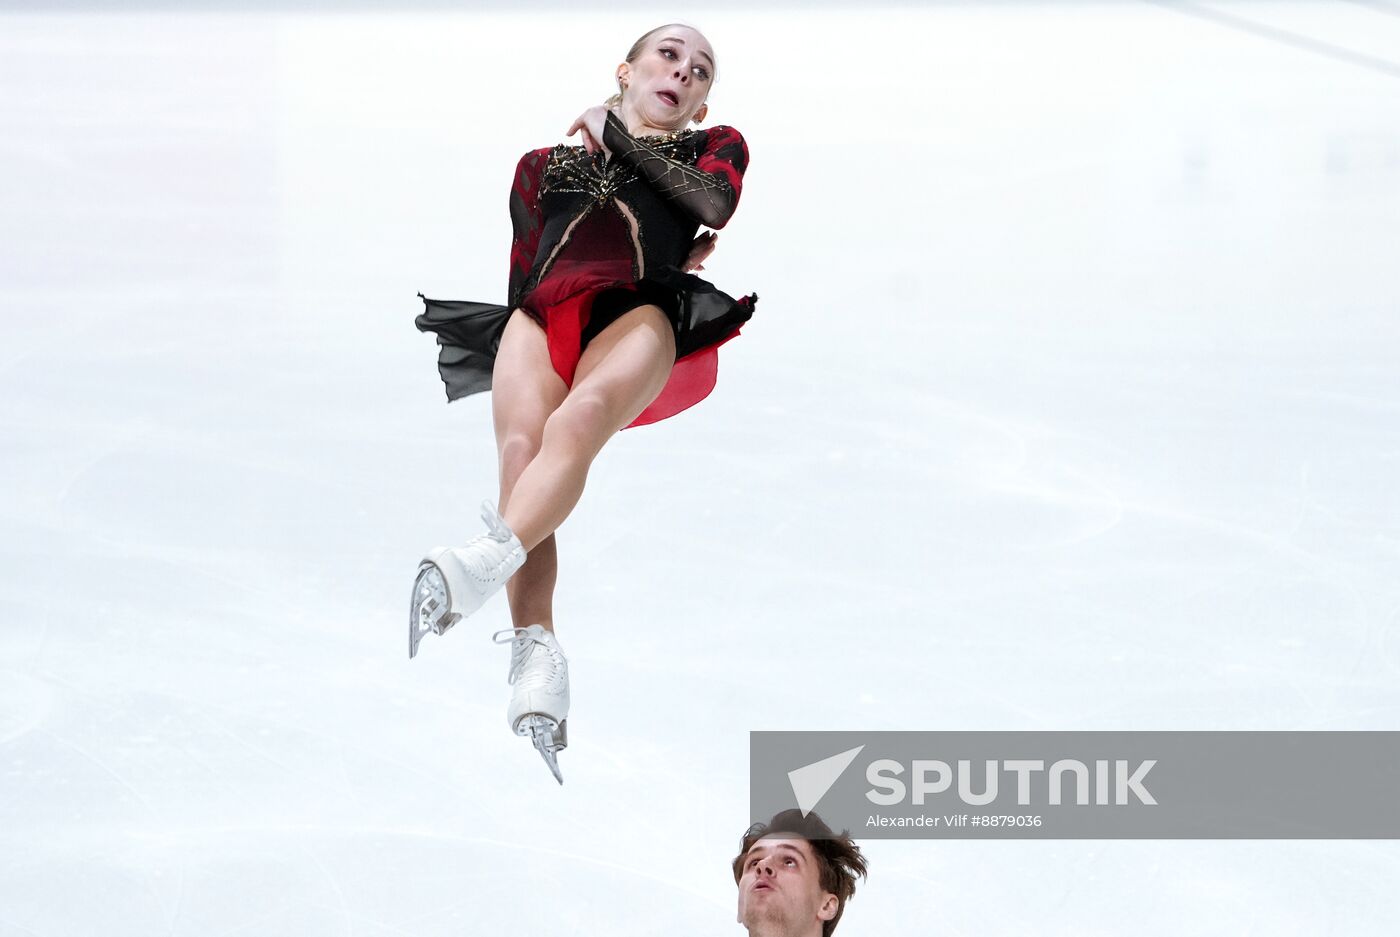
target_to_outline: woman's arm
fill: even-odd
[[[633,167],[664,196],[676,202],[689,214],[710,228],[722,228],[732,215],[737,205],[741,189],[741,180],[748,163],[748,151],[742,136],[733,127],[721,126],[706,130],[707,141],[694,166],[669,158],[630,134],[616,113],[609,111],[603,129],[603,142],[615,159]]]
[[[509,203],[513,234],[510,256],[509,295],[508,302],[513,307],[518,307],[523,287],[533,267],[543,224],[543,215],[538,200],[540,182],[549,151],[546,147],[526,153],[519,161],[512,186]]]

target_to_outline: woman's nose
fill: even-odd
[[[687,83],[689,76],[687,72],[678,68],[673,76],[681,81],[682,84]]]

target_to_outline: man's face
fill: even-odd
[[[760,924],[776,925],[773,929],[788,933],[821,933],[821,923],[834,917],[838,904],[836,895],[823,890],[820,883],[819,867],[810,843],[802,838],[776,834],[756,840],[745,855],[738,887],[738,921],[751,931]]]

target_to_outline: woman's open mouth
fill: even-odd
[[[657,96],[669,106],[674,107],[678,105],[678,98],[674,92],[664,90],[657,92]]]

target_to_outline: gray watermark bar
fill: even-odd
[[[828,825],[858,838],[929,839],[953,838],[1400,839],[1400,731],[1172,732],[751,732],[750,821],[762,822],[791,807],[819,814]]]

